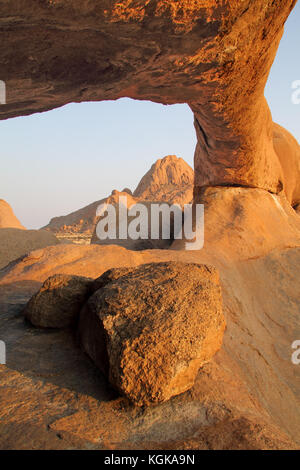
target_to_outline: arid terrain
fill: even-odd
[[[42,448],[57,449],[72,448],[95,449],[113,448],[212,449],[245,448],[297,448],[300,424],[299,405],[300,376],[297,367],[291,363],[292,341],[300,336],[298,271],[300,250],[300,216],[289,206],[285,195],[275,196],[258,189],[231,188],[225,189],[220,187],[205,193],[206,220],[204,250],[184,252],[180,241],[175,241],[171,249],[134,251],[115,245],[102,246],[95,244],[84,246],[60,243],[33,251],[23,248],[24,256],[0,270],[0,293],[1,307],[0,338],[6,338],[8,365],[1,366],[1,448]],[[137,407],[111,389],[101,372],[85,354],[73,329],[39,329],[24,320],[23,310],[27,302],[46,279],[57,274],[95,279],[110,268],[131,267],[160,262],[202,263],[215,266],[220,274],[226,328],[221,349],[213,358],[201,367],[191,390],[154,407]],[[37,309],[38,318],[45,318],[48,298]],[[193,296],[188,282],[186,295],[181,288],[178,295]],[[57,300],[54,296],[54,309],[61,323]],[[150,191],[152,178],[144,183],[144,191]],[[14,229],[3,228],[5,237],[12,240],[5,232]],[[66,300],[69,312],[72,305]],[[179,161],[178,172],[183,169]]]
[[[162,159],[157,160],[146,174],[142,178],[134,192],[127,188],[125,188],[120,192],[114,189],[109,197],[92,203],[87,206],[67,215],[53,218],[50,222],[44,229],[53,232],[58,239],[62,241],[70,241],[74,243],[86,245],[90,243],[93,237],[98,218],[97,219],[96,212],[99,205],[105,203],[118,204],[119,196],[122,195],[127,197],[129,206],[138,203],[147,203],[156,201],[161,203],[178,204],[181,206],[192,202],[193,198],[193,189],[194,173],[191,167],[181,158],[174,156],[167,156]]]
[[[264,0],[223,1],[138,1],[70,2],[66,0],[38,2],[13,0],[1,5],[2,24],[0,50],[3,61],[2,78],[12,90],[7,103],[0,107],[0,120],[48,110],[67,103],[128,97],[165,103],[188,103],[194,114],[197,143],[193,171],[183,160],[171,155],[155,162],[133,192],[126,188],[69,215],[52,219],[46,228],[34,231],[24,229],[6,201],[0,201],[0,339],[6,343],[6,364],[0,365],[0,449],[300,449],[300,366],[292,362],[293,342],[300,339],[300,294],[299,275],[300,253],[300,146],[289,132],[273,122],[263,91],[288,17],[296,2]],[[123,193],[132,202],[202,203],[205,211],[204,246],[201,250],[186,250],[185,240],[172,240],[170,245],[109,243],[99,244],[95,236],[96,210],[100,202],[116,204]]]

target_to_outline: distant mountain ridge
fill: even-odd
[[[194,171],[182,158],[179,158],[174,155],[170,155],[156,161],[149,170],[142,178],[133,194],[134,197],[145,200],[164,200],[168,202],[179,203],[181,202],[181,194],[184,194],[184,199],[186,199],[186,193],[189,189],[193,190]]]
[[[131,204],[144,201],[148,202],[153,201],[167,202],[171,204],[178,204],[182,206],[187,203],[191,202],[193,197],[193,192],[194,170],[182,159],[174,155],[170,155],[156,161],[145,175],[141,179],[137,187],[133,193],[127,188],[122,191],[113,190],[110,196],[101,200],[96,201],[78,210],[64,216],[56,217],[51,219],[48,225],[43,228],[56,234],[58,238],[70,240],[81,244],[85,244],[89,242],[92,236],[97,220],[96,212],[97,208],[101,203],[117,201],[120,194],[126,195],[130,200]]]

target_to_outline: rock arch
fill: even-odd
[[[1,4],[1,30],[0,34],[1,80],[5,81],[7,90],[7,104],[0,106],[0,118],[3,119],[47,110],[72,102],[113,99],[126,96],[137,99],[145,99],[167,104],[187,102],[194,113],[198,142],[195,154],[195,198],[206,186],[241,186],[258,188],[277,193],[290,184],[273,145],[273,123],[264,95],[265,84],[281,38],[285,21],[297,0],[162,0],[107,0],[101,1],[81,0],[12,0]],[[290,200],[295,206],[300,201]]]

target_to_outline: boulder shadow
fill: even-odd
[[[111,401],[119,396],[110,386],[107,380],[82,350],[76,338],[76,330],[68,329],[63,330],[49,329],[41,329],[34,327],[24,319],[23,310],[32,295],[37,292],[42,283],[34,281],[23,281],[0,286],[0,339],[6,343],[6,367],[19,373],[33,380],[51,384],[81,394],[90,396],[100,401]]]

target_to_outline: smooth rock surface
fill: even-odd
[[[161,251],[133,252],[117,247],[61,245],[37,251],[11,267],[1,271],[0,290],[0,338],[7,343],[7,364],[0,367],[0,449],[160,449],[281,449],[299,448],[300,423],[299,400],[300,382],[299,367],[291,362],[291,344],[300,335],[299,310],[299,273],[300,248],[278,249],[267,255],[243,261],[208,259],[204,252]],[[155,407],[136,408],[107,387],[107,381],[88,357],[81,351],[69,330],[37,329],[24,322],[22,311],[28,301],[52,271],[88,275],[95,278],[112,267],[121,265],[133,268],[140,264],[161,261],[176,261],[216,264],[220,273],[227,326],[221,350],[199,370],[194,386],[191,390]]]
[[[216,259],[244,259],[261,256],[276,248],[285,246],[289,247],[298,245],[300,240],[300,219],[283,192],[279,195],[272,194],[264,190],[255,188],[229,187],[218,186],[214,187],[203,188],[197,197],[196,202],[204,205],[204,252],[208,252]],[[185,240],[175,240],[172,245],[172,249],[185,249]]]

